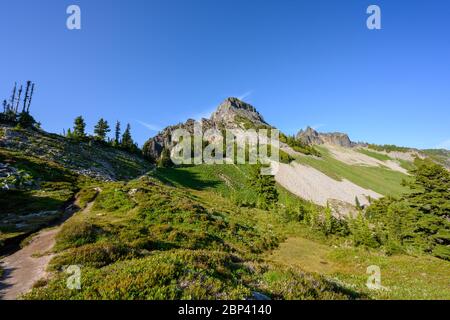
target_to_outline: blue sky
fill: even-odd
[[[90,131],[98,118],[103,117],[113,123],[117,119],[131,124],[134,137],[141,144],[159,128],[193,117],[207,115],[227,96],[238,96],[251,103],[262,113],[267,121],[288,133],[294,133],[307,125],[315,126],[321,131],[346,131],[353,140],[403,145],[421,148],[450,147],[450,2],[445,0],[396,1],[362,0],[343,1],[255,0],[150,0],[112,1],[16,0],[0,2],[0,38],[2,43],[0,53],[0,98],[8,97],[14,81],[23,82],[30,78],[37,85],[31,111],[47,131],[58,132],[71,126],[74,118],[80,114],[85,117]],[[71,4],[80,5],[82,13],[82,30],[71,31],[66,28],[66,7]],[[366,8],[371,4],[380,5],[382,14],[382,30],[367,30],[366,25]]]

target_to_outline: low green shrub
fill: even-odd
[[[137,256],[136,252],[130,248],[122,244],[106,243],[92,243],[68,250],[53,258],[50,264],[50,268],[53,270],[57,270],[66,265],[81,265],[85,267],[90,267],[99,268],[120,260],[129,259]]]
[[[78,247],[86,244],[93,243],[104,233],[104,230],[98,226],[84,221],[71,221],[63,225],[60,232],[56,235],[56,248],[60,250],[71,247]]]
[[[271,267],[267,272],[263,274],[260,286],[264,291],[262,291],[268,295],[273,299],[300,300],[336,300],[364,298],[363,296],[353,291],[327,279],[322,276],[310,274],[297,269],[281,267],[275,268]]]
[[[97,195],[98,191],[95,188],[91,187],[87,187],[89,188],[84,188],[79,191],[76,196],[77,200],[78,198],[79,206],[82,208],[86,207],[86,205],[90,202],[94,200]]]
[[[174,251],[156,252],[148,257],[121,262],[99,269],[95,269],[87,267],[82,268],[81,290],[71,290],[66,287],[66,274],[61,273],[46,286],[34,289],[24,297],[27,299],[137,299],[141,300],[154,299],[158,300],[175,299],[243,299],[250,296],[250,289],[241,283],[242,278],[250,275],[250,270],[240,263],[238,258],[226,253],[206,251],[176,250]]]

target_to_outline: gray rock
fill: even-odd
[[[351,141],[347,134],[343,133],[336,132],[330,133],[320,133],[308,126],[306,130],[300,130],[297,135],[297,139],[298,139],[305,144],[310,145],[318,145],[326,143],[328,144],[351,148],[357,144]]]
[[[203,131],[210,129],[215,129],[219,130],[224,129],[246,129],[247,124],[257,128],[262,126],[266,127],[270,127],[264,120],[262,116],[258,113],[255,107],[236,98],[230,97],[220,104],[215,112],[212,114],[210,119],[206,119],[204,118],[199,121]],[[174,130],[180,128],[184,129],[193,134],[196,121],[192,119],[188,119],[185,123],[180,123],[176,125],[166,127],[154,137],[148,140],[144,146],[144,154],[155,159],[159,158],[164,148],[172,149],[171,135]]]

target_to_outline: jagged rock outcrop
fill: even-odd
[[[335,133],[323,133],[319,134],[319,135],[324,142],[325,143],[349,148],[353,146],[354,146],[354,144],[349,138],[347,134],[343,133],[333,132]]]
[[[301,129],[297,135],[297,139],[301,141],[303,143],[307,145],[311,145],[322,144],[323,142],[319,135],[317,131],[308,126],[305,130]]]
[[[266,127],[271,127],[265,121],[259,112],[253,106],[238,99],[239,98],[230,97],[220,104],[215,112],[211,116],[209,120],[204,118],[199,121],[203,131],[214,128],[219,130],[226,129],[244,129]],[[172,148],[171,134],[175,129],[182,128],[193,134],[195,121],[196,120],[190,119],[184,123],[180,123],[176,125],[167,127],[157,134],[155,137],[151,138],[144,144],[143,151],[145,155],[155,159],[159,158],[164,148]]]
[[[355,143],[351,141],[347,134],[343,133],[336,132],[330,133],[320,133],[308,126],[306,130],[300,130],[298,134],[297,133],[297,138],[303,143],[309,145],[313,145],[328,144],[340,146],[349,148],[355,146]]]
[[[264,120],[260,113],[257,112],[256,108],[251,105],[240,100],[237,98],[231,97],[226,99],[223,103],[221,103],[217,109],[212,115],[210,120],[217,126],[223,126],[226,128],[246,128],[246,124],[250,124],[256,127],[263,126],[269,126]]]

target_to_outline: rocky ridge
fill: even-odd
[[[263,118],[261,114],[253,106],[234,97],[231,97],[224,100],[213,113],[209,119],[204,118],[197,122],[201,127],[203,132],[209,129],[218,129],[216,130],[230,129],[243,130],[251,128],[271,127]],[[193,134],[196,120],[189,118],[186,122],[171,126],[168,126],[144,144],[144,154],[155,159],[160,156],[164,148],[172,148],[171,135],[175,129],[184,129]]]
[[[353,147],[357,145],[357,143],[351,141],[348,135],[344,133],[337,132],[329,133],[320,133],[308,126],[305,130],[300,130],[296,137],[302,142],[307,145],[315,145],[328,144],[340,146],[349,148]]]

